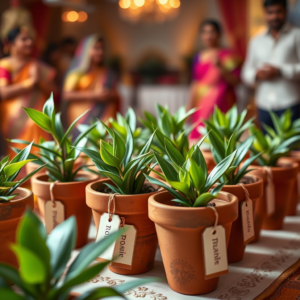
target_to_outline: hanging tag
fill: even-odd
[[[126,230],[124,234],[117,240],[114,252],[114,257],[118,257],[110,264],[114,267],[117,267],[131,270],[132,268],[132,261],[134,253],[136,238],[137,232],[136,228],[132,225],[125,225],[124,227]]]
[[[227,249],[226,244],[226,239],[225,230],[222,225],[218,225],[218,226],[206,228],[203,233],[204,256],[205,268],[205,279],[210,279],[228,273]]]
[[[109,213],[103,213],[100,218],[100,219],[96,240],[96,242],[119,230],[120,225],[121,221],[119,216],[115,214],[110,215]],[[109,246],[109,247],[98,257],[106,260],[110,260],[112,259],[114,255],[114,251],[116,242],[115,242]]]
[[[47,234],[49,234],[54,228],[65,220],[65,216],[64,207],[63,203],[60,201],[46,201],[44,211],[45,209],[45,222]]]
[[[300,173],[298,173],[297,176],[297,186],[298,194],[298,198],[300,198]]]
[[[251,199],[246,199],[248,200],[242,201],[241,206],[241,211],[242,223],[243,231],[244,243],[245,245],[251,241],[255,238],[254,224],[253,217],[253,205]]]
[[[268,216],[272,215],[275,211],[275,199],[274,186],[273,182],[269,182],[266,187],[265,189],[266,197],[266,206],[267,214]]]

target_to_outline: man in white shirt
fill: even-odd
[[[274,128],[273,123],[268,111],[273,111],[279,116],[285,112],[288,107],[292,112],[292,116],[293,120],[300,118],[300,29],[293,26],[287,23],[287,4],[286,0],[264,0],[265,17],[269,27],[267,31],[254,37],[249,44],[247,56],[242,72],[242,79],[248,85],[256,87],[255,101],[258,108],[258,118],[260,125],[265,124]]]

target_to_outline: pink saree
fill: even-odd
[[[203,126],[202,121],[208,119],[212,113],[215,106],[218,106],[221,111],[225,112],[231,108],[236,102],[236,98],[234,88],[223,78],[221,73],[217,66],[211,61],[202,61],[201,54],[195,57],[193,68],[193,81],[197,83],[196,91],[196,95],[194,98],[193,106],[198,108],[197,112],[193,114],[192,123],[197,125],[191,133],[189,138],[192,140],[200,138],[199,127]],[[223,67],[237,76],[240,74],[241,59],[230,50],[226,49],[221,49],[218,53],[218,58]]]

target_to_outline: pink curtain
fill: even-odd
[[[229,39],[230,44],[233,49],[244,58],[246,54],[248,38],[248,19],[247,8],[248,0],[218,0],[218,4],[220,9],[223,20],[224,28],[225,26],[225,31]]]

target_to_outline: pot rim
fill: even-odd
[[[165,191],[158,192],[153,195],[152,194],[149,198],[149,206],[150,204],[153,206],[157,208],[173,210],[174,211],[182,211],[186,212],[195,211],[200,211],[207,210],[211,211],[212,209],[206,206],[207,207],[191,207],[175,206],[164,204],[161,203],[155,200],[155,197],[163,193],[167,193],[170,194],[167,190],[163,190]],[[226,207],[235,205],[235,202],[239,202],[236,196],[228,192],[222,192],[222,191],[218,193],[222,195],[224,195],[227,199],[229,194],[231,198],[229,203],[229,201],[224,205],[215,207],[218,211],[218,208],[226,206]],[[219,198],[214,198],[217,199]]]
[[[112,182],[112,180],[108,178],[104,178],[90,183],[86,186],[86,192],[97,195],[105,196],[110,197],[111,195],[115,195],[116,198],[129,197],[127,196],[136,197],[140,197],[141,195],[145,196],[149,195],[149,197],[155,193],[157,193],[160,191],[154,191],[149,193],[135,194],[129,194],[123,195],[121,194],[110,194],[99,192],[93,189],[92,186],[92,185],[104,182]]]
[[[81,171],[77,173],[78,175],[82,174],[90,176],[84,180],[80,181],[64,182],[56,182],[56,185],[63,186],[76,185],[80,183],[84,183],[88,181],[95,180],[100,177],[98,175],[91,173],[87,171]],[[32,183],[49,186],[52,182],[45,181],[40,179],[40,177],[45,176],[49,177],[46,172],[42,172],[44,173],[37,174],[32,177]]]
[[[298,166],[298,163],[294,161],[293,161],[288,157],[283,157],[282,156],[281,161],[285,159],[290,162],[290,165],[288,166],[266,166],[256,165],[252,164],[248,166],[248,168],[252,167],[257,168],[264,169],[262,168],[268,167],[275,171],[280,171],[284,169],[289,169],[291,170],[296,168],[297,170]],[[255,172],[255,169],[254,170]]]
[[[263,184],[263,179],[260,177],[256,175],[248,174],[247,174],[242,178],[247,177],[253,177],[257,179],[254,183],[243,183],[245,186],[252,187],[256,185],[262,184],[260,183],[262,182]],[[224,187],[242,187],[238,184],[233,184],[235,185],[224,185]]]
[[[15,192],[20,191],[24,192],[25,194],[22,198],[14,200],[14,199],[11,200],[6,202],[0,203],[0,206],[3,206],[13,204],[24,201],[26,199],[32,196],[33,196],[33,192],[30,190],[26,188],[18,187],[15,191]]]

